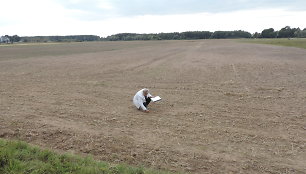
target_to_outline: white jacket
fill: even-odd
[[[143,103],[147,102],[146,101],[144,94],[143,96],[143,91],[145,89],[143,89],[139,91],[138,91],[134,97],[133,100],[133,102],[137,109],[147,110],[147,109],[144,105]],[[151,97],[153,95],[149,94],[148,93],[147,97]]]

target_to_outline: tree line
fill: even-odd
[[[305,27],[302,31],[300,28],[292,28],[289,26],[287,26],[278,31],[276,31],[272,28],[266,29],[261,32],[262,33],[257,33],[257,32],[253,34],[253,38],[306,38],[306,29]]]
[[[24,42],[82,42],[95,41],[99,41],[102,39],[98,36],[94,35],[73,35],[69,36],[43,36],[25,37],[21,37],[21,40]]]
[[[21,37],[20,37],[17,35],[10,36],[8,35],[4,35],[6,36],[1,36],[6,38],[9,39],[5,41],[6,43],[11,42],[9,43],[20,42],[21,41]]]
[[[148,34],[126,33],[122,33],[109,36],[104,38],[94,35],[83,35],[61,36],[42,36],[20,37],[17,35],[10,36],[5,34],[5,37],[9,38],[11,43],[16,42],[76,42],[99,41],[122,41],[145,40],[184,40],[207,39],[225,39],[248,38],[306,38],[306,28],[302,30],[303,29],[297,28],[292,28],[289,26],[287,26],[281,29],[282,30],[277,31],[272,28],[266,29],[259,33],[257,32],[253,34],[249,32],[240,30],[232,31],[217,31],[213,32],[207,31],[194,31],[182,32],[164,33]]]
[[[30,43],[37,42],[78,42],[95,41],[99,41],[102,39],[98,36],[94,35],[80,35],[62,36],[35,36],[25,37],[21,37],[17,35],[10,36],[8,35],[3,36],[7,38],[10,40],[10,43],[19,42],[32,42]]]
[[[246,31],[239,30],[235,31],[217,31],[213,32],[207,31],[194,31],[178,33],[179,32],[171,33],[146,34],[124,33],[112,35],[100,40],[113,41],[121,41],[144,40],[183,40],[206,39],[225,39],[248,38],[306,38],[306,28],[302,30],[299,28],[292,28],[289,26],[287,26],[281,29],[282,30],[277,31],[272,28],[266,29],[260,33],[256,32],[257,33],[252,34]]]
[[[237,31],[218,31],[214,32],[206,31],[194,31],[184,32],[178,33],[180,32],[168,33],[148,34],[127,33],[122,33],[109,36],[105,38],[102,38],[102,40],[111,41],[122,41],[143,40],[185,40],[206,39],[224,39],[245,38],[251,38],[252,34],[248,32],[239,30]]]

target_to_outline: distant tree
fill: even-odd
[[[22,38],[17,35],[9,36],[11,35],[5,35],[5,37],[7,37],[10,41],[10,43],[19,42],[21,39]]]
[[[245,31],[239,30],[237,31],[217,31],[212,34],[211,38],[214,39],[227,39],[244,38],[250,38],[252,37],[251,33]]]
[[[181,37],[184,39],[209,39],[213,33],[208,31],[188,31],[190,32],[185,32],[181,33]]]
[[[299,35],[300,38],[306,38],[306,30],[304,30],[300,32]]]
[[[300,30],[300,28],[292,28],[291,31],[292,29],[293,35],[292,37],[296,37],[296,35]]]
[[[6,41],[6,43],[12,43],[12,40],[11,36],[7,35],[3,36],[5,37],[9,40]]]
[[[261,33],[255,32],[252,37],[255,38],[261,38]]]
[[[278,37],[281,38],[290,38],[294,37],[295,32],[299,29],[295,28],[292,28],[289,26],[287,26],[283,28],[278,32]]]
[[[70,36],[40,36],[26,37],[22,37],[21,40],[25,42],[76,42],[93,41],[99,41],[102,39],[98,36],[92,35],[74,35]]]
[[[277,32],[275,32],[273,28],[271,28],[263,30],[261,34],[262,38],[276,38],[277,36]]]
[[[294,33],[293,37],[296,38],[297,38],[299,34],[301,31],[301,29],[299,28],[297,28]]]
[[[8,36],[9,40],[10,39],[12,43],[15,42],[19,42],[21,38],[17,35],[12,35],[14,36]]]
[[[223,31],[216,31],[212,34],[211,38],[214,39],[222,39],[227,37],[227,33]]]
[[[302,30],[297,30],[295,33],[295,37],[302,38],[306,38],[306,29]]]

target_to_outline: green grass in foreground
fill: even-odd
[[[269,44],[273,45],[284,46],[293,47],[302,48],[306,49],[306,39],[299,38],[296,38],[292,39],[260,39],[249,39],[243,40],[244,42],[260,44]]]
[[[132,167],[125,165],[111,165],[104,162],[96,161],[89,157],[85,158],[80,157],[75,155],[67,154],[57,154],[48,150],[42,150],[37,147],[31,146],[24,142],[16,141],[9,141],[0,139],[0,173],[3,174],[169,174],[171,173],[164,172],[141,168]]]

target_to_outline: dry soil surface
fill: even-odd
[[[0,46],[0,137],[8,139],[21,139],[32,144],[62,152],[69,152],[83,155],[89,154],[98,159],[118,163],[124,163],[174,171],[196,173],[306,173],[306,50],[302,49],[243,43],[231,40],[205,40],[200,41],[105,42],[52,44],[7,46]],[[150,105],[150,114],[139,112],[132,104],[132,98],[136,92],[145,87],[151,89],[151,94],[161,96],[164,100]]]

